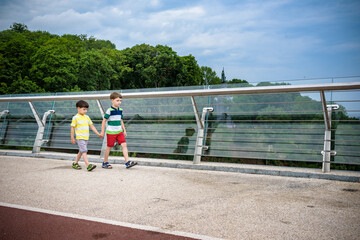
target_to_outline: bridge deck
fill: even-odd
[[[209,239],[213,238],[236,239],[356,239],[360,234],[360,184],[354,182],[322,180],[322,179],[246,174],[231,172],[147,166],[143,163],[131,169],[127,169],[121,164],[114,164],[112,170],[102,169],[100,165],[92,172],[71,169],[71,161],[51,159],[15,156],[8,156],[3,153],[0,157],[0,195],[1,209],[16,208],[21,210],[20,215],[28,214],[21,211],[25,210],[76,218],[95,222],[122,226],[134,231],[141,230],[153,236],[164,234],[168,237],[173,235],[179,237]],[[19,229],[23,227],[20,222],[3,220],[5,214],[1,214],[1,233],[4,237],[8,228]],[[111,237],[110,231],[105,226],[102,231],[95,227],[89,233],[92,238]],[[34,227],[27,231],[45,237],[45,230]],[[85,228],[78,227],[77,231],[84,232]],[[52,225],[55,220],[49,220]],[[70,230],[62,233],[69,234]],[[54,156],[60,155],[53,152]]]

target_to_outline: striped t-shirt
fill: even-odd
[[[93,123],[89,117],[90,116],[77,114],[72,118],[72,121],[71,126],[75,128],[76,139],[81,139],[88,140],[89,138],[89,126]]]
[[[117,134],[123,132],[122,126],[121,125],[121,121],[123,118],[122,111],[124,111],[120,108],[117,109],[111,106],[106,112],[104,116],[104,118],[108,119],[107,124],[106,134]]]

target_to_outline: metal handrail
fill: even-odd
[[[153,92],[122,93],[123,98],[129,99],[132,98],[148,98],[171,97],[200,96],[228,95],[233,94],[243,94],[266,93],[302,92],[322,91],[341,90],[345,90],[360,89],[360,82],[350,82],[348,83],[338,83],[316,84],[292,85],[267,86],[265,87],[248,87],[232,88],[212,89],[190,90],[163,91]],[[94,100],[109,99],[109,93],[104,94],[64,95],[49,96],[13,97],[0,97],[0,102],[42,101],[53,101],[76,100]]]

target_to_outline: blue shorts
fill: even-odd
[[[88,152],[87,148],[88,140],[80,139],[76,139],[77,143],[79,147],[79,152],[82,153],[86,153]]]

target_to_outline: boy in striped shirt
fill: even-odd
[[[108,161],[108,157],[110,153],[112,147],[114,147],[116,140],[122,147],[123,155],[125,159],[126,169],[136,165],[138,163],[129,160],[127,146],[125,138],[127,134],[126,135],[126,130],[123,121],[123,113],[122,115],[123,110],[119,107],[121,103],[122,99],[121,93],[116,92],[110,93],[110,98],[112,105],[106,112],[102,124],[102,128],[100,136],[103,137],[106,123],[107,122],[106,134],[107,138],[107,147],[104,154],[104,162],[102,163],[102,167],[108,169],[112,168]]]
[[[76,103],[76,105],[78,112],[72,119],[71,128],[71,143],[73,144],[77,143],[79,147],[79,153],[78,153],[75,161],[72,166],[73,168],[78,170],[82,168],[80,166],[78,163],[81,157],[82,156],[85,163],[88,171],[92,171],[97,166],[89,163],[87,156],[87,146],[89,138],[89,127],[101,138],[101,136],[93,125],[93,123],[87,114],[86,114],[89,106],[86,101],[81,100]],[[76,134],[76,140],[75,142],[74,133]]]

